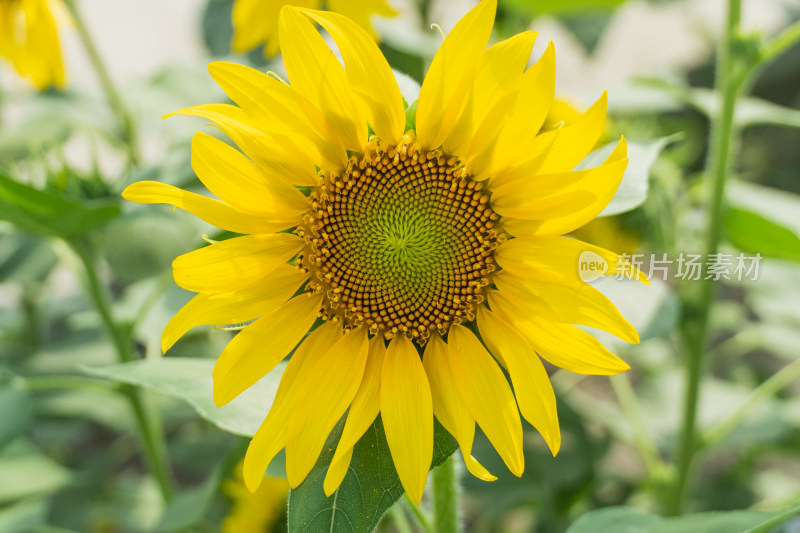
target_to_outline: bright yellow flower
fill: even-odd
[[[323,0],[234,0],[232,19],[234,31],[232,46],[234,51],[242,53],[247,52],[261,44],[265,45],[264,54],[269,57],[274,56],[279,52],[278,27],[279,13],[285,5],[318,10],[322,8]],[[378,36],[371,22],[372,16],[393,17],[398,13],[384,0],[325,0],[325,9],[344,15],[356,22],[370,34],[372,38],[377,40]]]
[[[59,0],[0,0],[0,56],[8,60],[18,73],[38,89],[45,89],[51,86],[61,87],[66,83],[57,26],[54,11],[65,10]]]
[[[224,519],[221,526],[221,533],[266,533],[273,531],[273,527],[281,519],[286,506],[287,495],[289,487],[286,479],[265,478],[257,491],[251,493],[243,483],[241,463],[236,470],[234,479],[227,480],[223,485],[223,491],[231,500],[231,511]]]
[[[347,412],[347,419],[323,487],[331,495],[345,476],[355,444],[380,413],[399,480],[413,500],[420,501],[433,454],[433,415],[457,439],[469,471],[481,479],[496,479],[470,455],[477,421],[514,475],[523,474],[521,414],[539,430],[555,455],[561,445],[555,397],[540,356],[570,372],[613,375],[629,367],[576,324],[601,328],[633,343],[639,336],[608,299],[578,278],[578,256],[587,249],[606,259],[611,274],[626,267],[610,252],[563,236],[593,219],[613,197],[627,163],[624,138],[601,167],[572,173],[602,133],[606,111],[606,95],[570,126],[538,134],[554,98],[555,57],[552,43],[538,62],[526,69],[536,33],[526,32],[487,48],[496,8],[496,0],[484,0],[459,22],[440,47],[425,78],[417,104],[416,131],[407,131],[403,100],[390,67],[368,34],[352,21],[338,14],[285,7],[280,16],[282,51],[291,85],[243,65],[212,63],[210,73],[237,105],[209,104],[178,111],[214,121],[243,151],[198,131],[192,144],[192,167],[217,200],[155,182],[134,183],[122,194],[132,201],[180,206],[219,228],[245,234],[178,257],[172,265],[177,285],[199,294],[168,323],[163,336],[164,351],[194,325],[253,322],[236,335],[218,359],[213,374],[215,403],[223,406],[270,371],[299,343],[285,370],[274,403],[246,453],[243,475],[250,490],[256,490],[270,461],[284,447],[289,484],[296,488],[311,470],[336,422]],[[314,27],[316,21],[332,35],[343,57],[344,68]],[[508,370],[513,391],[498,363]]]

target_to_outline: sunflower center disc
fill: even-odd
[[[408,133],[396,147],[373,141],[362,154],[351,158],[343,172],[322,173],[323,183],[311,194],[313,209],[300,232],[308,244],[299,259],[300,266],[314,273],[309,287],[325,292],[325,318],[339,317],[349,326],[367,325],[373,334],[380,332],[388,339],[400,332],[423,343],[434,329],[445,335],[451,324],[474,319],[475,306],[482,301],[489,273],[494,270],[492,255],[498,243],[498,234],[494,227],[499,217],[489,207],[489,198],[481,183],[470,179],[460,162],[437,151],[425,151]]]

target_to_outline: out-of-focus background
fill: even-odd
[[[189,163],[189,142],[195,129],[213,130],[194,118],[161,116],[184,107],[228,100],[205,71],[210,60],[232,60],[283,73],[280,57],[266,59],[259,48],[246,55],[231,52],[231,0],[75,0],[85,27],[133,119],[137,140],[135,162],[75,22],[65,11],[57,13],[68,81],[63,89],[33,90],[0,59],[0,177],[23,186],[0,185],[0,532],[83,532],[216,531],[248,533],[286,531],[286,486],[278,466],[268,473],[275,478],[253,498],[244,489],[236,467],[254,427],[212,407],[208,369],[232,333],[196,327],[166,355],[157,375],[119,370],[115,342],[134,343],[133,358],[158,361],[162,326],[192,296],[173,284],[169,270],[173,257],[199,247],[216,230],[182,211],[123,203],[118,193],[133,180],[152,179],[199,191]],[[639,189],[624,213],[595,220],[576,236],[618,252],[671,257],[671,273],[648,288],[605,280],[598,285],[642,333],[642,344],[633,347],[602,337],[633,369],[621,377],[584,377],[551,368],[564,436],[561,454],[552,459],[539,435],[526,426],[526,473],[514,478],[480,434],[474,452],[500,480],[490,484],[463,476],[464,529],[471,532],[618,533],[619,528],[581,525],[580,517],[595,509],[623,505],[640,510],[642,524],[671,509],[685,390],[687,357],[682,332],[688,326],[684,294],[693,290],[675,276],[678,256],[702,251],[709,204],[705,178],[710,123],[720,110],[721,94],[712,90],[727,2],[719,0],[500,0],[493,42],[530,28],[540,32],[532,57],[537,59],[551,38],[556,46],[560,121],[586,109],[608,88],[610,117],[602,145],[624,134],[634,148]],[[723,254],[761,256],[756,279],[719,279],[710,316],[710,349],[705,355],[697,418],[698,446],[684,498],[684,511],[772,510],[798,503],[800,492],[800,45],[791,45],[763,68],[736,107],[737,138],[727,192],[731,215],[724,219]],[[389,0],[399,16],[373,19],[385,54],[412,94],[442,39],[434,23],[447,32],[476,2]],[[741,48],[766,42],[800,19],[798,0],[745,0],[741,16]],[[169,481],[150,476],[135,428],[143,417],[151,442],[166,443],[149,454],[169,462]],[[403,507],[382,520],[380,531],[417,531],[414,514]],[[757,531],[800,532],[800,519],[790,519]],[[746,531],[714,520],[712,532]],[[257,395],[240,408],[259,416]],[[184,364],[169,364],[170,358],[193,358],[198,365]],[[701,531],[672,524],[662,531]],[[119,336],[109,335],[106,310]]]

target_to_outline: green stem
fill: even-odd
[[[113,111],[117,116],[128,154],[128,160],[131,165],[137,165],[139,160],[137,134],[132,116],[124,102],[111,77],[74,0],[67,0],[66,2],[83,46],[96,73]]]
[[[389,514],[394,525],[399,532],[400,533],[414,533],[410,523],[410,522],[401,505],[395,505],[390,508]]]
[[[173,490],[163,434],[155,413],[151,412],[141,392],[132,386],[124,385],[119,390],[128,400],[132,409],[147,463],[159,486],[163,498],[168,501],[172,498]],[[111,338],[120,361],[127,362],[133,359],[130,340],[127,335],[114,320],[111,311],[111,304],[98,275],[95,258],[89,246],[81,242],[71,242],[72,247],[80,259],[84,267],[86,288],[106,330]]]
[[[734,117],[736,102],[742,86],[741,78],[734,73],[734,48],[741,16],[741,0],[728,0],[728,12],[719,53],[716,72],[716,89],[722,92],[722,105],[711,126],[709,155],[706,167],[706,174],[711,180],[711,196],[705,247],[706,256],[717,253],[721,237],[725,184],[731,165],[732,147],[735,136]],[[715,291],[715,283],[710,280],[702,280],[699,292],[685,299],[684,312],[681,326],[687,354],[683,416],[677,449],[677,474],[668,499],[666,511],[670,514],[680,514],[697,446],[696,437],[696,419],[704,357],[707,342],[709,314]],[[702,272],[705,279],[707,260]]]
[[[409,508],[420,527],[425,531],[432,531],[430,523],[430,519],[426,512],[422,509],[414,502],[413,502],[406,492],[404,495],[406,506]]]
[[[800,20],[787,28],[781,33],[765,47],[760,56],[759,65],[766,65],[793,45],[800,40]]]
[[[459,489],[456,474],[456,467],[454,455],[452,455],[439,466],[432,471],[433,481],[433,530],[437,533],[459,533],[461,529],[459,517]]]
[[[747,414],[751,409],[772,397],[782,389],[800,378],[800,360],[796,360],[778,371],[754,390],[748,398],[736,411],[710,431],[703,440],[703,446],[707,446],[720,441],[743,422]]]
[[[659,476],[664,470],[664,466],[658,455],[657,447],[650,439],[641,414],[636,395],[627,374],[621,374],[611,377],[611,383],[633,435],[633,442],[646,466],[650,476]]]

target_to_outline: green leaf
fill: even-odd
[[[800,506],[795,506],[789,509],[771,512],[757,511],[737,511],[701,513],[666,519],[629,507],[616,507],[592,511],[582,516],[568,529],[566,533],[594,533],[600,531],[612,531],[620,533],[766,533],[800,512]]]
[[[732,244],[742,251],[755,254],[759,253],[763,256],[800,262],[800,237],[791,230],[756,213],[745,209],[733,208],[726,213],[724,224],[728,239]]]
[[[117,203],[103,201],[87,201],[80,203],[60,197],[48,191],[40,190],[18,182],[3,174],[0,174],[0,219],[9,221],[26,231],[41,235],[68,238],[82,234],[116,216],[120,212]]]
[[[613,507],[604,509],[595,510],[583,515],[574,522],[567,531],[567,533],[594,533],[600,531],[612,531],[620,533],[643,533],[653,530],[651,529],[664,521],[659,517],[630,507]]]
[[[0,233],[0,280],[23,284],[42,281],[57,263],[56,257],[49,244],[40,238],[16,231],[12,226],[12,231],[8,233]]]
[[[0,368],[0,449],[25,431],[33,418],[33,406],[30,392],[24,388],[24,383],[22,379],[5,375],[2,368]]]
[[[644,203],[647,195],[650,169],[663,148],[676,137],[671,136],[649,141],[627,141],[628,164],[619,187],[611,201],[598,216],[607,216],[614,215],[632,210]],[[601,165],[612,152],[617,143],[610,143],[591,152],[575,169],[579,170],[593,168]]]
[[[227,405],[218,409],[213,401],[212,371],[215,361],[207,360],[171,357],[173,358],[149,359],[102,367],[92,367],[82,366],[81,370],[88,374],[157,391],[168,396],[185,400],[204,418],[223,430],[239,435],[252,437],[263,421],[273,401],[285,364],[280,364],[274,370]]]
[[[52,492],[64,486],[70,479],[69,471],[40,453],[27,453],[22,455],[12,454],[6,454],[0,457],[0,481],[0,504],[39,494],[44,494]]]
[[[732,181],[726,188],[726,192],[730,205],[754,212],[792,230],[795,234],[800,234],[800,219],[797,215],[800,210],[800,195],[787,191],[740,181]]]
[[[185,218],[174,216],[167,211],[148,209],[140,209],[125,214],[111,221],[103,233],[102,252],[117,278],[128,284],[168,271],[174,258],[189,251],[196,236],[196,231],[192,224],[188,224]]]
[[[323,482],[336,446],[326,445],[323,454],[304,482],[296,489],[290,491],[288,514],[289,531],[308,533],[368,533],[373,531],[382,516],[402,495],[404,491],[397,475],[388,447],[380,416],[355,446],[349,470],[339,489],[330,497],[326,497],[323,490]],[[439,465],[457,449],[455,439],[436,421],[434,431],[434,450],[432,468]],[[329,442],[339,440],[341,424],[335,430]]]
[[[531,16],[537,16],[546,13],[560,13],[591,10],[605,10],[614,8],[622,4],[626,0],[572,0],[568,1],[560,0],[538,0],[534,3],[529,0],[501,0],[499,5],[503,8],[516,11]]]
[[[0,530],[4,533],[30,533],[38,530],[37,528],[44,525],[48,510],[47,501],[44,499],[35,499],[31,500],[25,500],[16,504],[3,508],[0,512]]]

